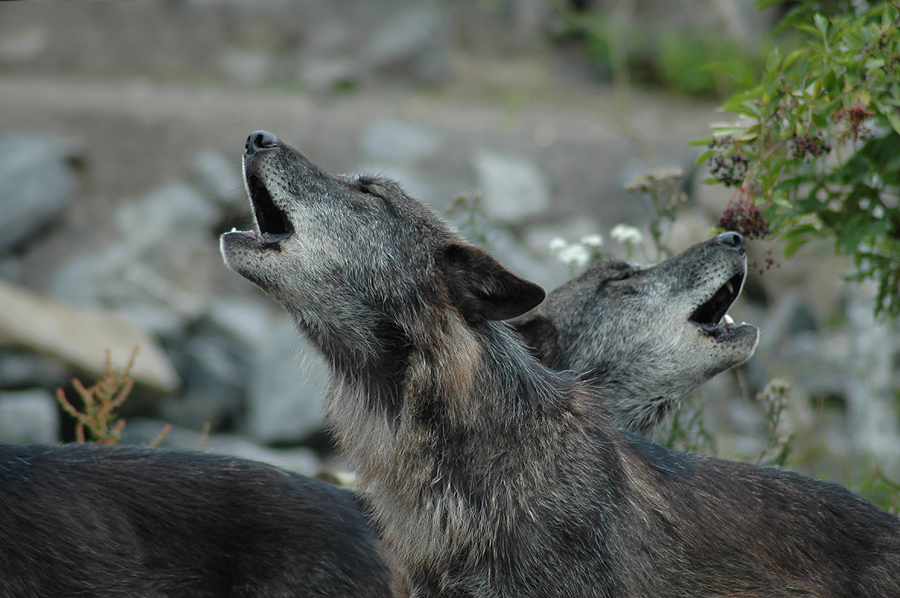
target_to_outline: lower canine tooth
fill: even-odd
[[[725,324],[729,324],[727,325],[733,324],[734,321],[733,320],[731,316],[727,314],[725,314],[723,319],[724,319]]]

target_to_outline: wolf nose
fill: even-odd
[[[730,231],[722,233],[717,236],[717,244],[721,246],[733,249],[737,251],[744,251],[744,239],[739,233]]]
[[[277,146],[278,140],[276,136],[266,131],[259,130],[250,134],[245,144],[245,155],[251,156],[263,149],[269,149]]]

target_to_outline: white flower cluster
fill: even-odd
[[[549,247],[552,253],[554,253],[560,261],[569,266],[579,268],[584,266],[591,260],[591,253],[589,249],[585,244],[579,243],[570,244],[560,237],[554,237],[549,243]]]
[[[599,234],[591,234],[582,237],[579,242],[570,244],[563,238],[558,236],[551,239],[548,245],[551,252],[563,263],[570,267],[573,271],[583,267],[602,255],[600,248],[604,243],[604,237]],[[610,232],[610,237],[628,248],[629,259],[634,247],[640,245],[643,241],[643,235],[638,228],[624,224],[617,224]]]
[[[617,224],[610,232],[611,237],[620,243],[626,246],[640,244],[643,240],[643,236],[641,232],[638,228],[624,224]]]
[[[566,240],[561,237],[555,237],[549,241],[549,249],[560,261],[574,269],[582,267],[586,265],[593,259],[599,255],[598,248],[603,245],[603,237],[599,234],[584,235],[578,243],[569,244]]]

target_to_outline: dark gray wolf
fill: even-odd
[[[842,488],[789,473],[673,452],[613,427],[597,390],[574,376],[542,367],[502,321],[532,310],[545,296],[542,288],[509,272],[485,252],[469,245],[432,213],[386,179],[332,176],[267,132],[255,132],[247,140],[243,171],[259,229],[223,234],[220,247],[227,265],[281,302],[326,358],[334,374],[328,410],[342,447],[366,489],[392,558],[414,596],[768,596],[897,596],[900,585],[900,521]]]
[[[379,540],[366,520],[362,506],[351,492],[259,463],[190,452],[81,445],[49,446],[0,445],[0,597],[7,598],[289,598],[385,598],[392,595],[390,573],[379,552]]]
[[[0,446],[0,596],[151,596],[390,596],[391,579],[378,548],[378,537],[366,518],[361,498],[341,489],[257,463],[184,452],[70,446],[61,448]],[[625,405],[643,405],[647,397],[674,396],[693,382],[697,384],[753,351],[751,345],[741,348],[729,326],[711,327],[738,294],[744,274],[743,245],[733,232],[697,245],[669,261],[647,269],[618,262],[604,262],[550,294],[544,304],[513,322],[550,367],[583,370],[603,391],[610,409],[628,414]],[[647,329],[665,346],[682,346],[665,335],[679,333],[692,342],[690,351],[676,359],[649,359],[655,350]],[[690,334],[688,313],[674,306],[701,306],[708,315],[692,326],[703,326],[710,336]],[[647,343],[638,354],[629,353],[629,339]],[[622,362],[610,359],[617,351],[630,357]],[[718,284],[724,275],[731,275],[731,286]],[[639,376],[641,385],[620,383]],[[677,319],[686,331],[670,323]]]
[[[548,295],[547,299],[532,311],[510,321],[543,364],[552,369],[574,371],[603,389],[601,393],[616,425],[647,436],[680,402],[686,395],[718,373],[748,361],[758,342],[758,328],[745,323],[736,326],[725,314],[743,288],[746,271],[746,258],[743,239],[738,233],[725,232],[652,267],[643,267],[616,260],[603,260]]]

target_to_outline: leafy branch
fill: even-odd
[[[862,12],[836,10],[828,16],[815,11],[819,3],[803,2],[785,18],[781,29],[793,31],[798,49],[783,55],[779,47],[770,52],[761,83],[728,99],[721,109],[738,116],[738,122],[713,125],[713,136],[692,143],[708,146],[697,162],[709,164],[712,177],[704,181],[736,188],[717,226],[738,231],[750,238],[778,237],[784,241],[786,258],[812,239],[832,239],[837,253],[851,256],[856,268],[851,280],[874,279],[878,288],[876,312],[900,316],[900,30],[900,1],[870,3]],[[776,0],[759,0],[759,7],[771,6]]]

